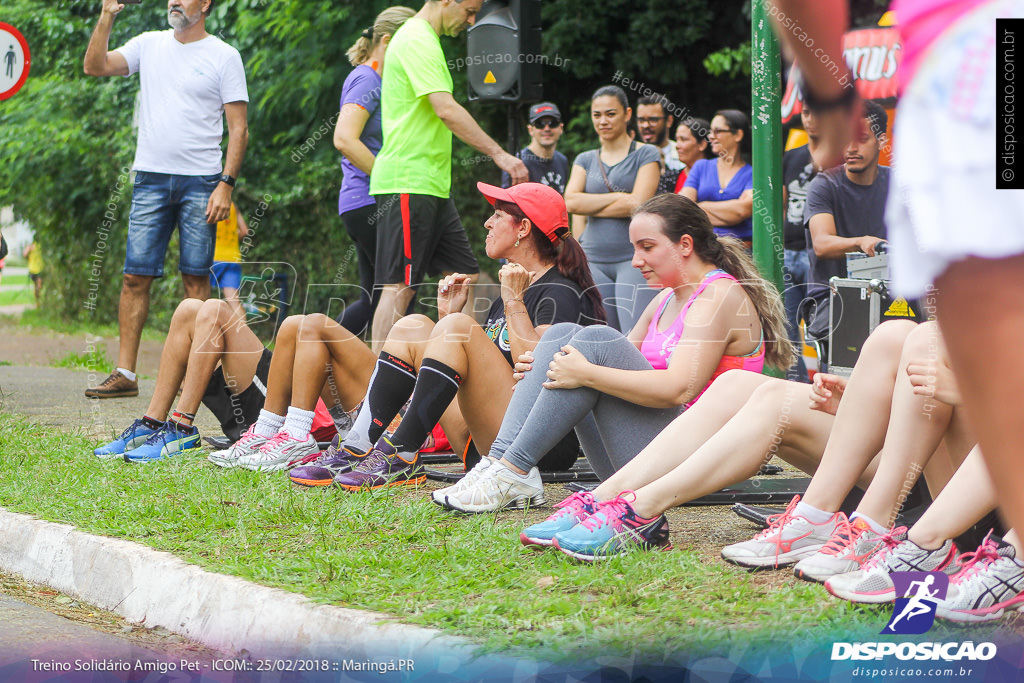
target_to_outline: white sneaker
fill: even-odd
[[[770,526],[761,532],[751,540],[726,546],[721,553],[722,558],[729,562],[751,568],[779,567],[792,564],[815,553],[828,543],[837,526],[846,516],[839,511],[822,524],[814,524],[802,516],[794,516],[794,510],[801,496],[796,495],[784,512],[769,518]]]
[[[226,449],[210,453],[207,458],[210,462],[221,467],[230,468],[235,467],[239,459],[258,450],[268,439],[254,432],[254,423],[237,441]]]
[[[489,512],[507,508],[520,508],[541,505],[545,502],[543,492],[543,483],[538,469],[534,466],[525,477],[517,474],[496,460],[491,466],[485,468],[476,479],[459,490],[448,494],[444,498],[444,505],[453,510],[469,513],[478,513]]]
[[[889,574],[896,572],[919,572],[942,571],[948,574],[954,573],[960,568],[956,563],[956,549],[951,540],[947,540],[938,550],[923,549],[908,539],[906,527],[900,527],[880,537],[883,547],[858,570],[834,576],[826,580],[824,584],[827,591],[837,597],[861,604],[879,604],[894,601],[896,597],[894,584]]]
[[[288,432],[283,430],[268,440],[257,450],[245,456],[239,458],[236,462],[236,466],[255,471],[277,471],[290,468],[298,464],[306,457],[319,454],[319,447],[312,435],[307,435],[305,440],[294,439]]]
[[[863,518],[859,517],[851,522],[844,518],[837,526],[829,542],[813,554],[799,561],[794,568],[795,577],[808,581],[822,583],[831,577],[856,571],[877,552],[885,547],[881,534],[876,533]]]
[[[464,477],[452,485],[431,491],[431,498],[434,503],[442,506],[446,506],[444,500],[446,495],[459,491],[476,481],[496,460],[487,456],[483,456],[480,461],[463,476]]]
[[[991,531],[979,548],[960,557],[961,570],[952,576],[946,597],[936,602],[936,617],[959,622],[978,622],[999,619],[1007,611],[1017,611],[1024,605],[1024,563],[1016,559],[1014,547],[1006,543],[999,545],[990,538]]]

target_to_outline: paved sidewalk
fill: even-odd
[[[46,662],[54,661],[72,662],[76,659],[115,659],[119,661],[159,661],[162,655],[114,636],[103,633],[55,615],[36,607],[0,594],[0,680],[30,680],[32,670],[31,657]]]

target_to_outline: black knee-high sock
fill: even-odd
[[[422,362],[408,409],[399,426],[389,441],[399,452],[407,455],[414,454],[420,449],[429,433],[437,423],[456,395],[461,383],[461,376],[450,367],[436,360],[428,358]]]
[[[362,452],[369,450],[383,434],[390,422],[408,399],[416,383],[416,375],[413,368],[409,363],[386,352],[382,352],[376,364],[364,402],[344,443]]]

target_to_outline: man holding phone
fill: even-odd
[[[139,71],[141,86],[138,109],[139,132],[133,170],[135,174],[122,289],[119,304],[120,347],[117,368],[101,385],[86,390],[87,397],[108,398],[138,395],[135,371],[141,332],[148,314],[150,288],[154,277],[162,277],[165,252],[175,225],[179,226],[181,274],[186,298],[207,299],[210,293],[209,274],[214,251],[216,223],[228,217],[232,194],[248,142],[246,78],[239,52],[204,29],[215,0],[168,0],[167,15],[172,30],[145,32],[114,51],[107,50],[114,18],[125,6],[116,0],[103,0],[101,15],[89,42],[84,63],[85,73],[92,76],[128,76]],[[229,139],[223,167],[220,145],[226,117]]]

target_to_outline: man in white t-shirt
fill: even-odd
[[[154,278],[162,276],[166,249],[175,225],[179,225],[181,274],[186,298],[207,299],[210,293],[209,274],[214,251],[216,222],[228,218],[234,184],[240,170],[248,140],[246,80],[239,51],[206,32],[205,23],[215,0],[168,0],[168,20],[173,29],[143,33],[116,50],[107,50],[114,17],[125,7],[116,0],[103,0],[101,15],[85,53],[85,73],[92,76],[127,76],[139,72],[141,85],[138,109],[138,139],[134,166],[135,176],[123,284],[119,304],[120,345],[117,369],[100,385],[86,390],[87,397],[104,398],[138,395],[135,372],[140,336],[148,314],[150,287]],[[226,157],[222,168],[220,147],[225,117],[229,136]]]

